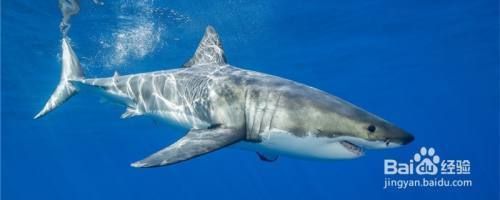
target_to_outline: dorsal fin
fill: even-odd
[[[226,64],[226,60],[223,49],[222,44],[216,31],[212,26],[208,26],[202,39],[199,44],[193,57],[187,62],[182,66],[186,67],[190,67],[196,65],[211,64],[222,65]]]

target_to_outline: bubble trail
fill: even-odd
[[[77,14],[78,13],[80,9],[79,4],[79,0],[59,0],[59,7],[63,16],[63,18],[60,24],[60,30],[63,35],[65,38],[70,27],[70,23],[69,22],[72,16]]]

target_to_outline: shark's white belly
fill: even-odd
[[[341,142],[343,140],[332,138],[320,138],[312,136],[298,137],[288,132],[280,130],[273,129],[266,132],[262,133],[262,142],[258,143],[242,142],[238,143],[236,147],[249,150],[277,155],[286,155],[304,158],[321,159],[347,159],[356,158],[362,155],[362,153],[354,153],[345,147]]]

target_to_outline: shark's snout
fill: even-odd
[[[377,138],[370,140],[362,140],[353,141],[363,147],[374,149],[378,149],[393,148],[398,147],[409,144],[415,139],[413,135],[391,124],[386,124],[380,125],[380,128],[378,128],[371,134]]]
[[[386,147],[395,147],[409,144],[410,143],[415,139],[413,135],[405,131],[398,128],[396,132],[397,133],[389,134],[389,135],[384,141]]]
[[[402,145],[406,145],[410,143],[414,140],[414,136],[412,134],[405,132],[402,137],[396,138],[395,137],[394,142],[398,143]]]

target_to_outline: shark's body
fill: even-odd
[[[84,79],[79,67],[78,61],[67,40],[63,38],[63,73],[60,84],[45,107],[35,118],[42,116],[56,107],[78,91],[96,91],[128,108],[121,118],[143,115],[156,117],[191,129],[188,134],[173,144],[141,161],[131,164],[135,167],[151,167],[172,164],[185,160],[234,144],[249,150],[257,151],[261,159],[271,161],[281,154],[323,159],[355,158],[363,154],[362,147],[382,148],[396,146],[410,142],[414,137],[389,123],[339,98],[314,88],[285,79],[265,74],[237,68],[227,64],[219,38],[214,29],[209,26],[193,58],[185,64],[184,68],[122,76],[117,74],[108,78]]]

